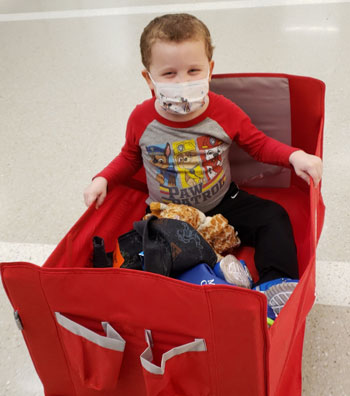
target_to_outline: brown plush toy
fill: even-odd
[[[212,247],[220,258],[223,253],[240,245],[240,240],[237,235],[238,235],[233,226],[229,225],[227,219],[220,214],[218,214],[212,217],[206,217],[204,213],[193,207],[185,205],[171,203],[167,204],[156,202],[151,202],[150,207],[151,213],[148,214],[143,218],[146,219],[153,215],[159,218],[167,218],[181,220],[188,223],[199,232]]]

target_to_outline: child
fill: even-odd
[[[243,245],[255,247],[255,264],[260,277],[255,289],[265,291],[269,298],[276,301],[276,293],[283,291],[282,307],[297,283],[290,281],[299,277],[296,250],[290,220],[285,210],[279,205],[271,201],[261,199],[239,189],[235,183],[231,183],[228,153],[233,140],[258,161],[285,166],[293,166],[296,173],[308,183],[311,176],[317,186],[323,173],[321,159],[268,137],[253,126],[247,115],[231,101],[208,90],[214,64],[212,59],[213,49],[210,34],[206,26],[195,17],[187,14],[172,14],[158,17],[151,21],[142,33],[140,44],[144,69],[141,73],[155,96],[136,107],[129,118],[126,134],[126,141],[119,155],[101,172],[94,179],[84,194],[86,206],[96,202],[96,208],[100,207],[106,197],[107,191],[117,184],[126,181],[144,165],[146,172],[149,195],[147,203],[154,201],[181,203],[195,206],[210,216],[220,212],[238,232]],[[211,155],[204,149],[210,141]],[[212,167],[214,157],[219,158]]]

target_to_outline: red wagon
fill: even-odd
[[[324,207],[319,187],[309,186],[290,170],[255,162],[237,147],[232,146],[232,177],[242,188],[259,196],[277,201],[289,212],[298,250],[300,282],[272,327],[268,328],[266,323],[267,301],[264,295],[255,291],[224,285],[197,286],[156,274],[139,271],[113,268],[99,269],[91,268],[92,236],[98,235],[104,238],[107,252],[113,250],[117,237],[131,229],[133,222],[143,216],[146,205],[145,177],[142,170],[128,185],[120,185],[112,190],[99,210],[90,207],[63,239],[42,267],[22,262],[1,264],[2,280],[30,354],[47,396],[141,396],[145,395],[218,396],[296,396],[301,394],[301,365],[305,320],[315,300],[315,250],[323,225]],[[255,125],[269,135],[313,154],[322,156],[325,86],[321,81],[311,78],[280,74],[227,74],[214,76],[210,89],[233,100],[250,116]],[[236,255],[245,260],[255,277],[252,249],[242,248]]]

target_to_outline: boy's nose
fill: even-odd
[[[185,81],[185,80],[180,77],[176,77],[174,82],[177,83],[181,83]]]
[[[187,74],[185,73],[177,73],[175,79],[174,83],[181,83],[186,82],[190,80]]]

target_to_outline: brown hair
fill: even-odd
[[[145,28],[141,36],[140,43],[142,62],[148,71],[149,70],[151,59],[151,53],[152,47],[156,40],[160,40],[176,42],[182,42],[186,40],[190,40],[203,39],[207,56],[209,61],[212,59],[213,51],[214,47],[212,45],[210,33],[205,24],[192,15],[184,13],[179,14],[167,14],[153,19]]]

